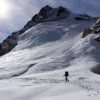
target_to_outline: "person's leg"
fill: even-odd
[[[65,82],[67,82],[67,75],[65,78]]]
[[[69,83],[68,77],[67,80]]]
[[[68,77],[67,79],[67,75],[65,81],[66,83],[68,81],[69,83]]]

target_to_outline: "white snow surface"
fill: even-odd
[[[54,21],[41,23],[31,28],[24,33],[20,35],[19,36],[18,45],[9,53],[1,57],[0,58],[0,100],[100,100],[100,75],[96,74],[95,74],[90,70],[93,68],[97,67],[100,63],[99,64],[100,58],[100,44],[94,40],[94,38],[96,34],[92,34],[92,33],[85,38],[81,38],[84,28],[90,27],[96,22],[94,21],[77,21],[73,19],[73,13],[71,17],[58,21]],[[64,75],[65,71],[69,71],[69,78],[68,76],[69,82],[65,84],[65,79]]]

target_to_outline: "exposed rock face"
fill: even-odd
[[[91,71],[97,74],[100,74],[100,65],[95,68],[90,69],[93,70]]]
[[[0,54],[1,57],[3,55],[10,50],[7,49],[9,48],[9,44],[7,42],[3,42],[1,45]]]
[[[90,34],[91,30],[90,32],[90,28],[86,28],[85,30],[84,28],[84,31],[82,35],[82,39],[83,38]]]
[[[57,16],[59,16],[63,13],[66,12],[65,8],[61,7],[60,7],[57,13]]]
[[[100,36],[97,38],[94,39],[98,42],[100,42]]]
[[[82,35],[82,39],[83,38],[90,34],[90,33],[94,34],[98,34],[96,39],[95,37],[94,40],[97,40],[95,41],[100,42],[100,18],[98,18],[98,19],[94,25],[92,27],[84,29],[84,31]]]
[[[73,18],[76,20],[80,20],[78,21],[84,20],[88,21],[93,20],[97,20],[99,18],[97,17],[90,17],[90,15],[84,14],[82,15],[78,15],[80,16]]]
[[[0,56],[1,56],[11,51],[17,44],[17,36],[9,36],[1,43],[0,48]]]
[[[78,20],[83,20],[90,21],[92,19],[89,18],[87,19],[79,17],[76,17],[73,19]]]
[[[49,12],[54,9],[48,5],[44,7],[40,10],[39,15],[43,16],[43,18],[47,18],[52,16],[50,15],[49,17]]]
[[[94,34],[98,34],[99,36],[93,40],[97,40],[95,41],[100,42],[100,19],[99,17],[95,24],[91,27],[91,29]]]
[[[100,17],[92,27],[92,31],[93,30],[95,34],[99,34],[100,32]]]

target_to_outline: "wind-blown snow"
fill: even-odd
[[[93,37],[95,37],[95,34],[91,34],[89,35],[85,38],[81,38],[84,28],[92,26],[94,23],[94,21],[77,21],[73,19],[74,14],[70,14],[72,15],[68,18],[58,21],[47,22],[41,23],[31,28],[24,33],[20,35],[19,36],[19,41],[17,46],[9,53],[1,57],[0,60],[0,100],[99,100],[100,98],[100,76],[92,72],[91,69],[99,65],[100,57],[99,46],[100,44],[93,40]],[[64,79],[64,73],[66,70],[69,71],[69,78],[70,82],[65,84]]]

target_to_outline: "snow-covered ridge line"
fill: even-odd
[[[39,23],[43,22],[54,21],[60,20],[65,18],[69,17],[69,16],[72,12],[70,10],[66,9],[65,8],[61,6],[57,8],[53,8],[48,5],[46,6],[41,9],[40,9],[39,13],[34,15],[30,21],[28,21],[26,25],[20,30],[16,32],[13,32],[12,35],[19,35],[26,31],[28,29]]]

